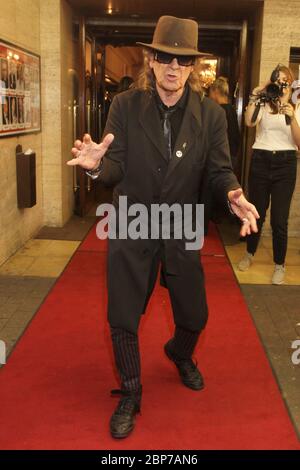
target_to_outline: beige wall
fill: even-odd
[[[261,53],[260,82],[262,83],[269,78],[270,73],[279,62],[285,64],[289,64],[290,47],[300,47],[300,0],[265,0],[264,5],[262,42]]]
[[[72,170],[65,163],[70,157],[70,149],[72,145],[72,108],[73,96],[72,65],[72,12],[65,0],[41,0],[40,22],[41,26],[42,83],[42,94],[44,104],[42,108],[43,137],[42,142],[43,164],[43,192],[44,224],[48,226],[63,226],[73,212]]]
[[[63,226],[73,212],[72,171],[64,164],[69,157],[69,150],[72,143],[72,123],[73,79],[70,71],[73,61],[72,36],[72,13],[66,0],[0,0],[0,24],[1,38],[35,53],[41,55],[41,69],[42,133],[23,136],[0,139],[0,172],[1,176],[0,193],[0,265],[28,240],[36,234],[43,225]],[[19,210],[17,205],[15,147],[20,143],[25,151],[29,147],[36,151],[37,177],[37,204],[32,209]]]
[[[60,163],[61,157],[61,70],[60,51],[61,47],[60,36],[60,0],[41,0],[40,20],[41,30],[41,48],[42,64],[41,77],[43,104],[42,105],[42,120],[43,132],[42,147],[43,159],[42,163],[43,173],[43,201],[45,225],[50,225],[61,224],[61,208],[62,204],[61,191],[61,167]]]
[[[42,181],[42,134],[32,134],[27,136],[13,137],[0,139],[0,173],[1,177],[0,192],[0,264],[4,261],[38,231],[43,224]],[[40,55],[40,24],[39,20],[40,10],[40,0],[0,0],[0,24],[1,38]],[[18,144],[22,145],[24,150],[30,147],[36,152],[37,194],[37,205],[30,209],[19,210],[17,206],[16,171],[15,149]]]
[[[74,44],[72,38],[72,11],[68,3],[65,0],[61,2],[61,67],[61,137],[62,142],[61,151],[62,185],[62,217],[61,223],[63,226],[73,213],[74,204],[73,181],[72,174],[73,170],[65,164],[71,157],[70,150],[73,146],[74,141],[73,136],[73,105],[76,95],[75,78],[74,73],[75,69],[74,64],[76,60],[78,51],[74,50]]]
[[[257,18],[255,53],[253,63],[252,85],[253,87],[259,84],[263,85],[270,77],[272,71],[278,63],[289,64],[290,50],[291,47],[300,47],[300,0],[265,0],[262,16]],[[292,236],[300,236],[300,159],[298,159],[298,175],[295,192],[292,203],[289,224],[289,234]],[[264,231],[265,234],[270,234],[270,225],[267,221]]]

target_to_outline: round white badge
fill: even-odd
[[[180,158],[182,157],[183,153],[181,151],[177,151],[176,154],[177,157]]]

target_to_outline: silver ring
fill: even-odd
[[[249,219],[247,218],[243,218],[242,220],[244,224],[249,222]]]

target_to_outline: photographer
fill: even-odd
[[[296,152],[300,146],[300,111],[299,106],[295,108],[291,101],[292,90],[291,86],[294,80],[292,73],[289,68],[279,64],[272,74],[270,81],[263,87],[258,87],[253,90],[245,116],[246,125],[250,127],[257,126],[256,139],[254,143],[249,175],[249,200],[256,206],[260,216],[258,223],[258,233],[253,233],[247,236],[247,252],[238,265],[239,270],[244,271],[248,270],[251,265],[258,245],[262,227],[269,204],[271,199],[271,222],[273,242],[273,258],[275,267],[272,279],[273,284],[279,285],[284,282],[286,253],[287,249],[288,221],[290,205],[295,186],[297,166]]]

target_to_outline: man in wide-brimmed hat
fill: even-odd
[[[111,106],[104,134],[104,141],[99,145],[93,143],[87,134],[82,141],[77,141],[72,151],[75,158],[69,162],[70,166],[78,164],[88,170],[89,175],[105,184],[116,185],[114,193],[114,204],[118,209],[119,195],[127,196],[129,206],[138,203],[150,208],[155,204],[180,205],[190,204],[194,207],[198,203],[204,173],[208,179],[213,192],[225,205],[229,200],[232,209],[243,222],[241,235],[256,230],[257,210],[245,198],[231,168],[226,128],[226,118],[223,109],[203,95],[199,79],[197,58],[202,54],[198,51],[198,24],[193,20],[164,16],[159,19],[151,44],[139,43],[145,48],[145,62],[143,70],[135,88],[116,96]],[[176,365],[182,383],[191,390],[198,391],[204,387],[203,377],[191,358],[200,334],[206,324],[208,314],[202,268],[198,250],[186,250],[185,239],[160,239],[110,239],[108,258],[108,317],[110,325],[115,359],[121,382],[120,401],[110,421],[110,430],[113,437],[124,438],[133,430],[136,415],[140,409],[142,392],[138,338],[137,332],[141,315],[145,310],[153,289],[160,265],[163,284],[169,289],[175,325],[174,335],[165,346],[165,354]]]

